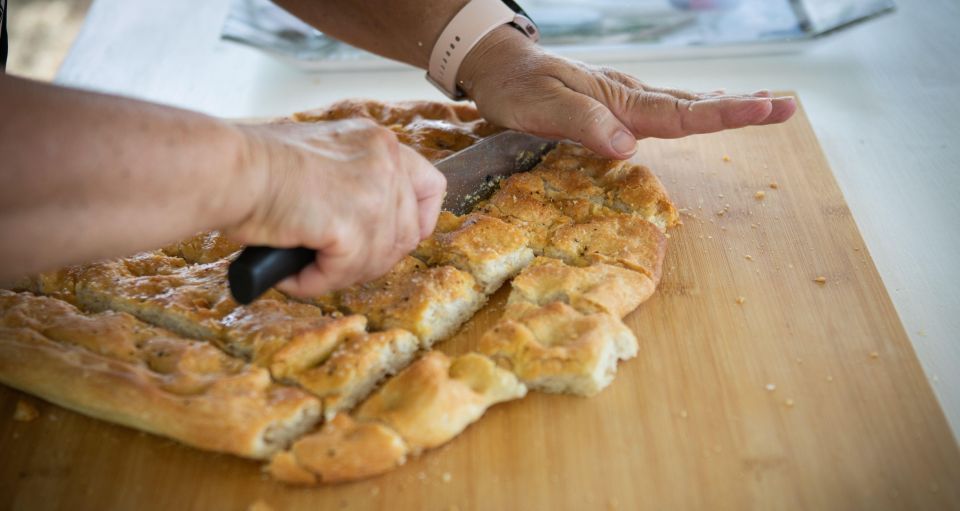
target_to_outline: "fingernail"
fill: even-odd
[[[632,155],[636,150],[636,144],[637,142],[633,135],[624,130],[621,130],[615,134],[611,140],[611,144],[614,150],[623,155]]]
[[[762,89],[760,90],[750,94],[755,97],[769,98],[771,95],[771,91],[767,89]]]

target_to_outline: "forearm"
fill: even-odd
[[[147,103],[47,85],[0,75],[0,154],[4,184],[0,190],[0,283],[27,273],[46,270],[62,265],[154,248],[197,231],[226,226],[240,221],[252,206],[259,185],[255,167],[248,162],[244,135],[236,127],[206,116]]]
[[[388,58],[405,62],[426,70],[434,43],[449,22],[469,0],[436,0],[429,2],[413,0],[276,0],[278,4],[325,33],[337,39]]]

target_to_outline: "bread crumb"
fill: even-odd
[[[788,407],[793,407],[795,403],[793,399],[789,398],[787,398],[784,402],[784,404]]]
[[[252,503],[248,506],[247,511],[272,511],[275,509],[262,499],[258,499]]]
[[[688,413],[686,409],[682,410],[679,413],[680,418],[685,419],[688,417]]]
[[[381,491],[379,486],[374,486],[370,488],[370,493],[372,496],[376,496],[380,494],[380,490]]]
[[[739,296],[736,298],[736,302],[739,306],[740,305],[744,304],[746,300],[745,297],[741,296]]]
[[[13,421],[24,422],[29,422],[39,418],[39,412],[35,406],[28,402],[21,399],[17,401],[13,416]]]
[[[750,224],[750,227],[753,229],[757,229],[759,227],[758,224],[752,224],[754,223]]]
[[[722,160],[722,161],[726,162],[730,162],[731,160],[730,156],[728,155],[723,155]]]
[[[424,471],[420,471],[417,475],[417,478],[422,481],[425,480],[426,480],[427,476],[425,472]]]
[[[822,276],[819,276],[812,280],[815,282],[822,285],[826,283],[827,281],[826,277]]]
[[[870,353],[870,357],[874,359],[878,359],[879,357],[879,353],[876,351],[874,351]]]
[[[764,191],[760,190],[754,194],[754,198],[758,200],[762,200],[764,199],[766,194]]]
[[[826,382],[831,382],[833,381],[833,377],[830,375],[826,376]]]
[[[765,387],[767,391],[772,391],[776,390],[776,385],[772,383],[768,383]]]
[[[775,182],[771,182],[770,181],[769,186],[771,189],[778,189],[779,187],[777,183]]]
[[[442,481],[446,483],[449,483],[452,479],[452,475],[448,472],[444,472],[441,477]]]
[[[743,257],[747,260],[752,262],[753,258],[751,255],[748,254]]]
[[[922,337],[926,337],[927,335],[925,329],[921,329],[917,331],[917,334]]]

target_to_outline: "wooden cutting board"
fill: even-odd
[[[86,418],[0,386],[0,508],[244,509],[259,500],[275,509],[767,509],[960,509],[960,453],[804,114],[785,124],[672,141],[644,140],[638,159],[656,171],[683,212],[684,226],[673,230],[660,289],[654,297],[626,319],[642,344],[638,358],[622,364],[614,385],[592,399],[533,393],[523,400],[496,406],[454,441],[386,475],[358,483],[310,489],[285,487],[262,476],[259,463],[194,450],[171,441]],[[498,316],[507,292],[501,290],[486,309],[439,349],[465,352]],[[38,405],[42,416],[29,424],[11,421],[15,403],[20,397]]]

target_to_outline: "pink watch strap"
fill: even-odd
[[[500,0],[470,0],[454,17],[440,35],[432,51],[427,75],[427,79],[452,99],[459,100],[465,97],[457,82],[457,74],[464,59],[478,42],[497,27],[514,22],[529,37],[535,41],[539,39],[539,33],[532,21],[525,16],[515,12]]]

